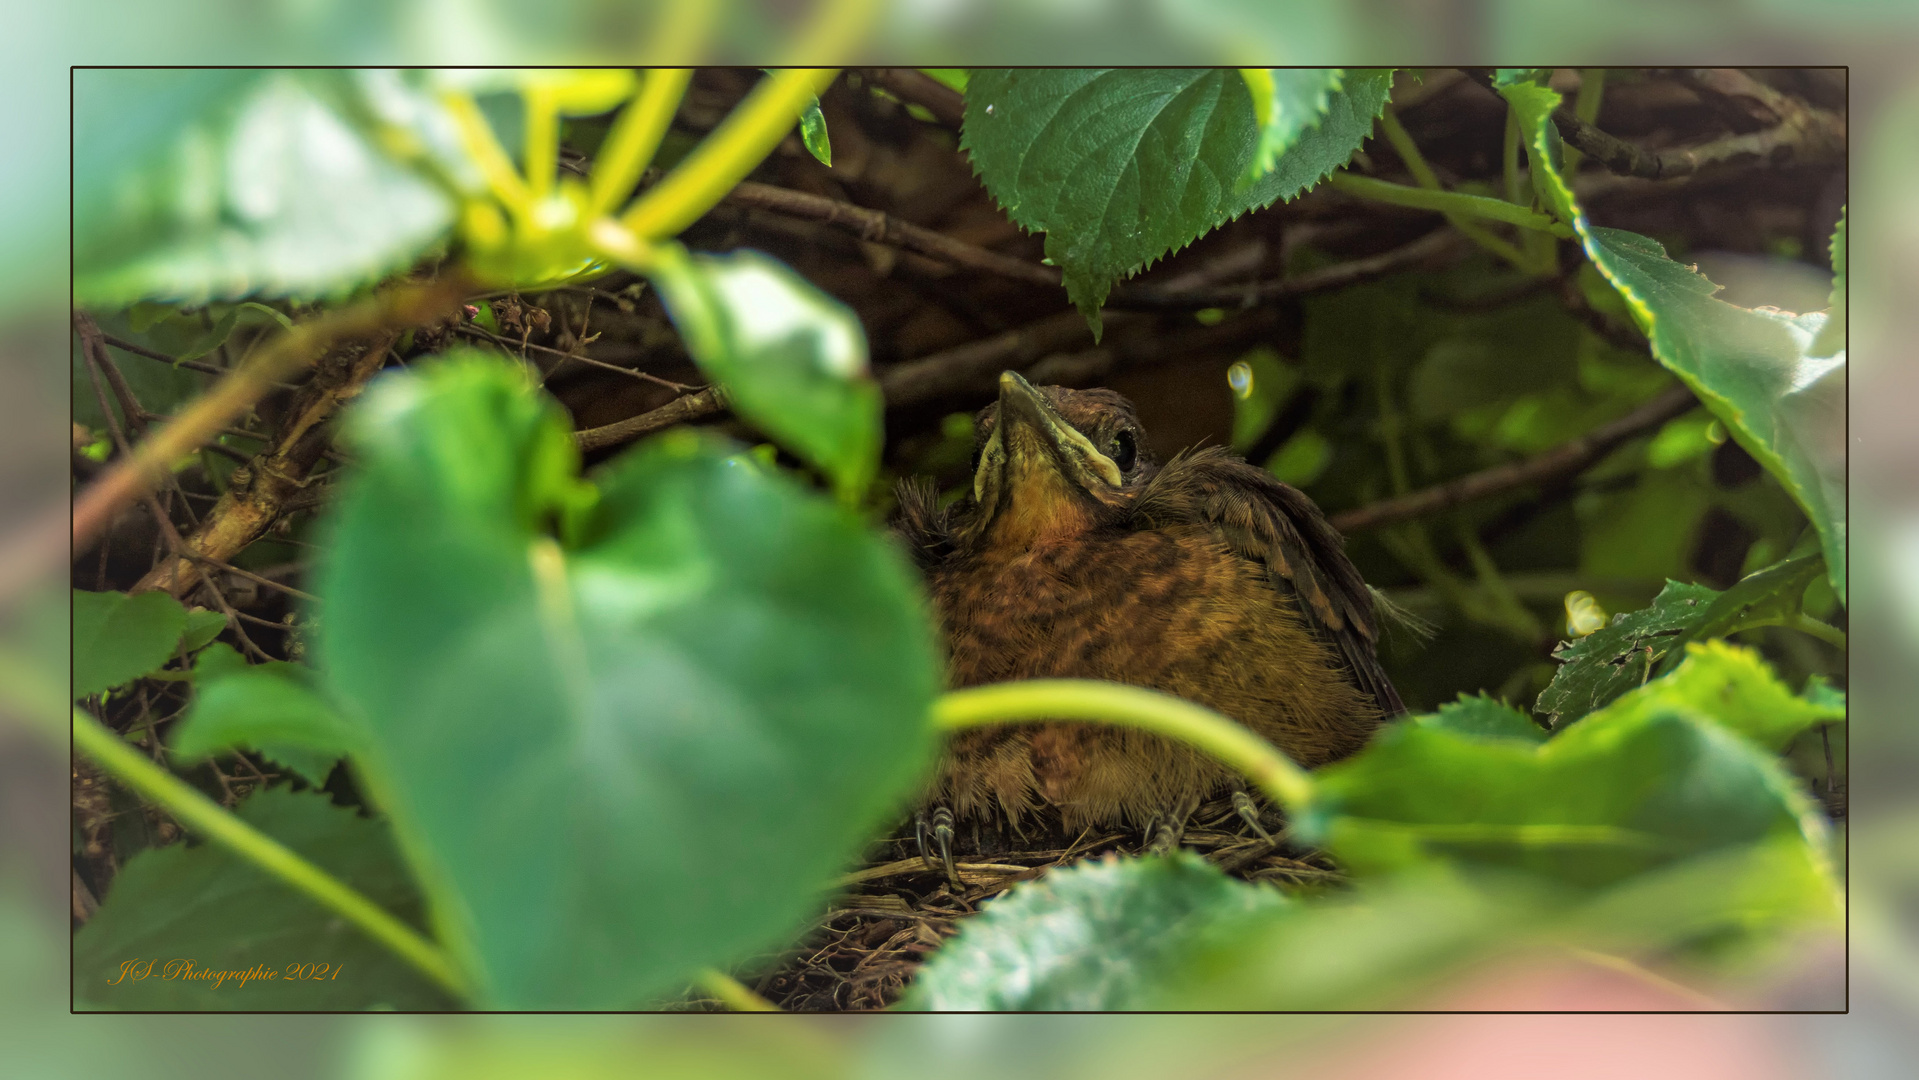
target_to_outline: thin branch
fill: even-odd
[[[1428,488],[1333,515],[1330,523],[1343,534],[1365,530],[1433,514],[1452,507],[1578,472],[1596,463],[1618,446],[1691,410],[1699,402],[1685,386],[1675,386],[1622,417],[1527,460],[1500,465]]]
[[[647,373],[597,360],[579,353],[571,353],[528,342],[515,342],[491,333],[482,327],[466,324],[452,327],[454,331],[483,339],[507,349],[529,349],[550,354],[564,361],[573,360],[649,382],[683,393],[697,388]]]
[[[449,310],[470,287],[463,277],[453,275],[425,285],[402,285],[344,309],[310,320],[279,336],[253,361],[230,373],[170,423],[150,434],[129,457],[117,463],[76,496],[71,516],[73,554],[84,553],[120,508],[168,474],[172,463],[211,439],[223,426],[249,409],[284,377],[314,362],[334,341],[427,322]]]
[[[865,240],[914,251],[964,269],[975,270],[1050,287],[1060,287],[1063,277],[1058,269],[1007,256],[898,219],[883,212],[824,197],[755,182],[742,182],[722,201],[727,204],[767,210],[832,225]]]
[[[677,424],[716,415],[726,411],[727,405],[723,390],[717,386],[709,386],[646,413],[604,426],[582,430],[575,433],[576,443],[581,451],[588,452],[622,444]]]
[[[1108,302],[1108,308],[1189,310],[1211,307],[1249,306],[1263,301],[1300,296],[1360,284],[1407,268],[1440,262],[1464,247],[1462,236],[1450,228],[1440,228],[1401,247],[1380,254],[1334,264],[1273,280],[1246,284],[1184,289],[1161,289],[1146,285],[1117,289]]]
[[[1754,164],[1777,166],[1843,161],[1846,150],[1846,119],[1805,105],[1772,91],[1766,105],[1781,113],[1781,124],[1760,131],[1726,137],[1696,146],[1655,152],[1617,138],[1582,120],[1564,105],[1551,116],[1563,140],[1617,174],[1655,180],[1689,176],[1706,167],[1750,158]],[[1489,70],[1465,69],[1475,81],[1496,92]]]
[[[862,68],[857,71],[865,79],[903,100],[926,108],[941,125],[956,129],[962,125],[964,110],[964,96],[957,91],[913,68]]]

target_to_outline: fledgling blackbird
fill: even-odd
[[[929,481],[903,483],[895,526],[928,576],[950,654],[949,680],[954,688],[1028,678],[1075,677],[1112,680],[1168,692],[1208,706],[1244,724],[1309,768],[1359,750],[1383,719],[1404,709],[1376,658],[1373,599],[1320,510],[1302,493],[1217,447],[1184,452],[1161,467],[1150,456],[1132,403],[1114,391],[1035,387],[1010,370],[1001,376],[999,401],[978,414],[973,491],[944,512]],[[1064,721],[978,729],[956,735],[943,757],[929,804],[939,808],[941,850],[951,837],[949,813],[1018,822],[1043,805],[1056,807],[1066,828],[1182,820],[1201,800],[1240,783],[1235,775],[1205,754],[1140,731]]]

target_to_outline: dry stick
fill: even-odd
[[[903,100],[926,108],[942,125],[957,128],[963,123],[964,101],[963,95],[935,79],[913,68],[861,68],[858,73],[866,80],[877,85]]]
[[[914,251],[966,269],[978,270],[1041,285],[1060,287],[1063,278],[1059,270],[988,250],[927,228],[901,221],[880,211],[837,200],[754,182],[742,182],[722,201],[727,204],[767,210],[833,225],[866,240]]]
[[[719,386],[710,386],[643,414],[607,425],[575,432],[576,443],[581,451],[588,452],[621,444],[680,423],[720,414],[727,408],[724,392]]]
[[[426,323],[450,310],[470,287],[465,278],[455,275],[426,285],[403,285],[342,310],[305,322],[275,339],[257,358],[231,373],[167,425],[155,431],[128,457],[106,471],[76,497],[72,514],[72,549],[75,556],[85,552],[120,508],[168,474],[172,463],[211,439],[228,422],[241,415],[284,378],[311,363],[336,340]]]
[[[1203,288],[1158,288],[1148,285],[1116,289],[1108,305],[1121,308],[1192,309],[1214,307],[1249,306],[1257,302],[1306,295],[1364,283],[1403,269],[1440,261],[1465,247],[1460,233],[1450,228],[1440,228],[1403,246],[1379,254],[1330,265],[1270,281]]]
[[[1653,429],[1691,410],[1699,402],[1685,386],[1675,386],[1622,417],[1527,460],[1493,467],[1422,490],[1333,515],[1329,522],[1340,532],[1349,533],[1428,515],[1468,502],[1583,470],[1628,440]]]

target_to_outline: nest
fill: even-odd
[[[1137,855],[1147,852],[1149,839],[1138,831],[1090,830],[1068,836],[1055,816],[1013,833],[975,822],[961,822],[952,848],[959,885],[921,856],[912,820],[902,823],[870,848],[863,866],[839,879],[843,890],[792,949],[743,966],[737,973],[742,983],[783,1010],[798,1012],[873,1011],[895,1005],[924,962],[947,940],[959,932],[962,920],[1019,883],[1082,859],[1110,854]],[[1288,846],[1282,829],[1274,832],[1275,843],[1263,839],[1235,813],[1230,799],[1222,797],[1201,806],[1189,821],[1179,844],[1234,876],[1287,889],[1342,884],[1344,876],[1320,852]],[[719,1007],[717,1002],[691,1000],[690,1008]]]

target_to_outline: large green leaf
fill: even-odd
[[[755,251],[688,258],[668,248],[652,277],[692,356],[709,375],[725,387],[734,410],[829,476],[844,499],[852,500],[862,493],[878,468],[883,407],[880,391],[870,372],[864,333],[854,313],[776,260]]]
[[[1045,231],[1047,256],[1061,267],[1068,294],[1098,332],[1099,309],[1113,284],[1244,212],[1295,196],[1345,164],[1370,133],[1390,90],[1391,70],[1348,69],[1316,125],[1298,130],[1270,169],[1248,187],[1236,183],[1254,162],[1263,136],[1243,79],[1231,69],[981,69],[970,74],[961,142],[986,187],[1014,221],[1031,231]]]
[[[921,776],[934,745],[925,717],[939,680],[933,646],[913,575],[887,542],[800,485],[689,431],[661,437],[614,463],[593,487],[574,476],[576,453],[561,411],[511,365],[467,355],[391,378],[371,390],[348,427],[360,464],[341,497],[318,589],[328,604],[318,643],[322,669],[366,729],[369,781],[420,865],[443,937],[475,975],[483,1004],[530,1008],[639,1007],[684,985],[701,966],[727,963],[786,940],[815,911],[828,883]]]
[[[1315,803],[1295,825],[1304,842],[1325,844],[1357,872],[1375,872],[1439,858],[1527,872],[1578,887],[1602,886],[1717,849],[1793,836],[1817,849],[1824,843],[1824,825],[1775,757],[1743,736],[1757,733],[1770,741],[1783,723],[1758,715],[1788,699],[1762,665],[1706,654],[1713,662],[1692,664],[1582,720],[1542,745],[1480,738],[1430,724],[1401,723],[1382,733],[1362,754],[1321,770]]]
[[[1233,880],[1189,852],[1172,857],[1122,860],[1111,857],[1049,872],[990,905],[966,924],[959,938],[938,952],[919,974],[903,1009],[1104,1011],[1141,1007],[1145,994],[1219,925],[1284,904],[1279,892]]]
[[[324,783],[335,762],[356,750],[358,733],[309,683],[309,674],[302,666],[281,661],[251,666],[224,644],[208,648],[195,665],[193,702],[170,736],[172,748],[179,759],[189,762],[238,748],[253,749],[292,769],[316,787]]]
[[[1241,74],[1251,97],[1260,134],[1255,153],[1239,180],[1238,187],[1245,188],[1273,168],[1282,154],[1292,147],[1303,133],[1320,122],[1329,108],[1331,95],[1340,89],[1345,72],[1337,68],[1243,68]]]
[[[1781,624],[1800,614],[1807,586],[1823,571],[1823,558],[1816,553],[1782,561],[1747,575],[1707,604],[1665,656],[1658,669],[1662,673],[1676,665],[1685,654],[1684,647],[1692,642],[1713,637],[1724,637],[1752,627]]]
[[[92,592],[75,589],[72,602],[73,692],[76,698],[87,697],[135,679],[161,667],[173,655],[187,625],[187,613],[180,603],[164,592],[146,592],[131,596],[116,592]]]
[[[98,912],[74,937],[73,975],[77,1009],[284,1010],[447,1009],[455,1003],[385,948],[313,901],[220,846],[177,844],[140,853],[121,870]],[[423,908],[384,824],[333,804],[324,796],[271,788],[257,793],[238,807],[240,817],[404,920],[421,926]],[[226,971],[262,973],[246,981],[208,978]]]
[[[1844,697],[1828,687],[1817,688],[1803,697],[1792,693],[1765,664],[1756,651],[1719,640],[1691,643],[1684,648],[1685,659],[1670,676],[1658,678],[1620,698],[1606,709],[1608,715],[1622,715],[1676,707],[1706,717],[1772,751],[1779,752],[1800,732],[1813,725],[1843,721],[1846,716]]]
[[[150,297],[199,302],[258,294],[310,296],[338,293],[402,267],[448,231],[454,217],[453,200],[443,189],[390,157],[338,104],[339,79],[324,73],[150,69],[79,69],[74,74],[74,295],[81,303],[111,305]]]
[[[1544,86],[1524,82],[1501,86],[1525,133],[1535,189],[1551,211],[1576,229],[1593,264],[1617,290],[1648,339],[1655,357],[1681,378],[1724,423],[1737,440],[1793,494],[1819,532],[1833,587],[1843,601],[1846,595],[1846,372],[1844,351],[1822,356],[1815,340],[1828,320],[1825,312],[1797,315],[1769,308],[1747,309],[1713,298],[1719,287],[1689,267],[1669,259],[1659,243],[1636,233],[1590,225],[1563,175],[1560,137],[1550,117],[1562,98]],[[1836,258],[1844,239],[1836,237]]]

